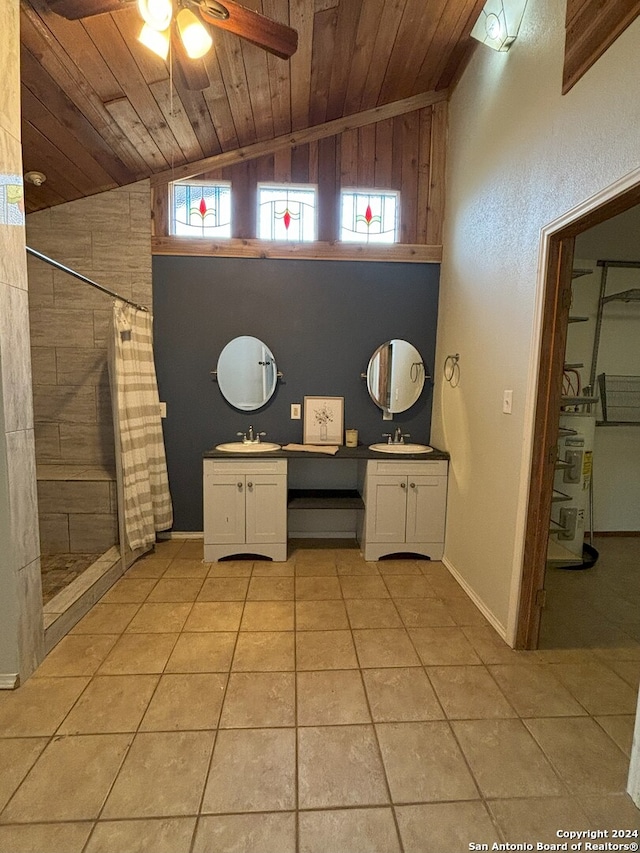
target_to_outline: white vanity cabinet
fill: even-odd
[[[287,461],[283,459],[228,459],[209,458],[204,460],[204,558],[206,562],[217,561],[223,557],[244,553],[266,556],[276,561],[287,561]]]
[[[372,561],[392,553],[412,552],[430,557],[435,560],[442,559],[444,540],[448,467],[447,461],[395,460],[383,461],[371,460],[366,463],[364,490],[365,513],[361,544],[365,560]]]

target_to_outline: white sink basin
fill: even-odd
[[[220,444],[216,446],[216,450],[233,453],[258,453],[279,450],[281,445],[270,442],[259,442],[246,444],[239,441]]]
[[[433,451],[432,447],[427,445],[412,443],[399,444],[377,443],[369,446],[369,450],[391,454],[407,454],[428,453]]]

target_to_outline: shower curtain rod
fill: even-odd
[[[27,246],[26,247],[26,252],[31,255],[68,274],[90,285],[104,293],[143,311],[148,312],[148,308],[123,297],[81,274],[57,261]]]

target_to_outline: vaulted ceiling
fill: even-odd
[[[113,12],[71,21],[51,12],[45,0],[21,0],[22,137],[24,170],[42,171],[48,178],[41,187],[27,186],[26,207],[29,212],[123,185],[200,159],[278,137],[425,92],[449,88],[466,63],[476,43],[468,37],[485,0],[244,0],[244,5],[298,30],[298,51],[288,60],[280,59],[229,33],[214,29],[214,49],[204,58],[210,85],[201,91],[188,88],[186,62],[162,61],[136,40],[141,23],[135,2]]]

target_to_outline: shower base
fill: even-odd
[[[41,568],[43,603],[47,604],[51,599],[79,577],[84,571],[101,557],[102,553],[62,553],[58,554],[41,556]]]

